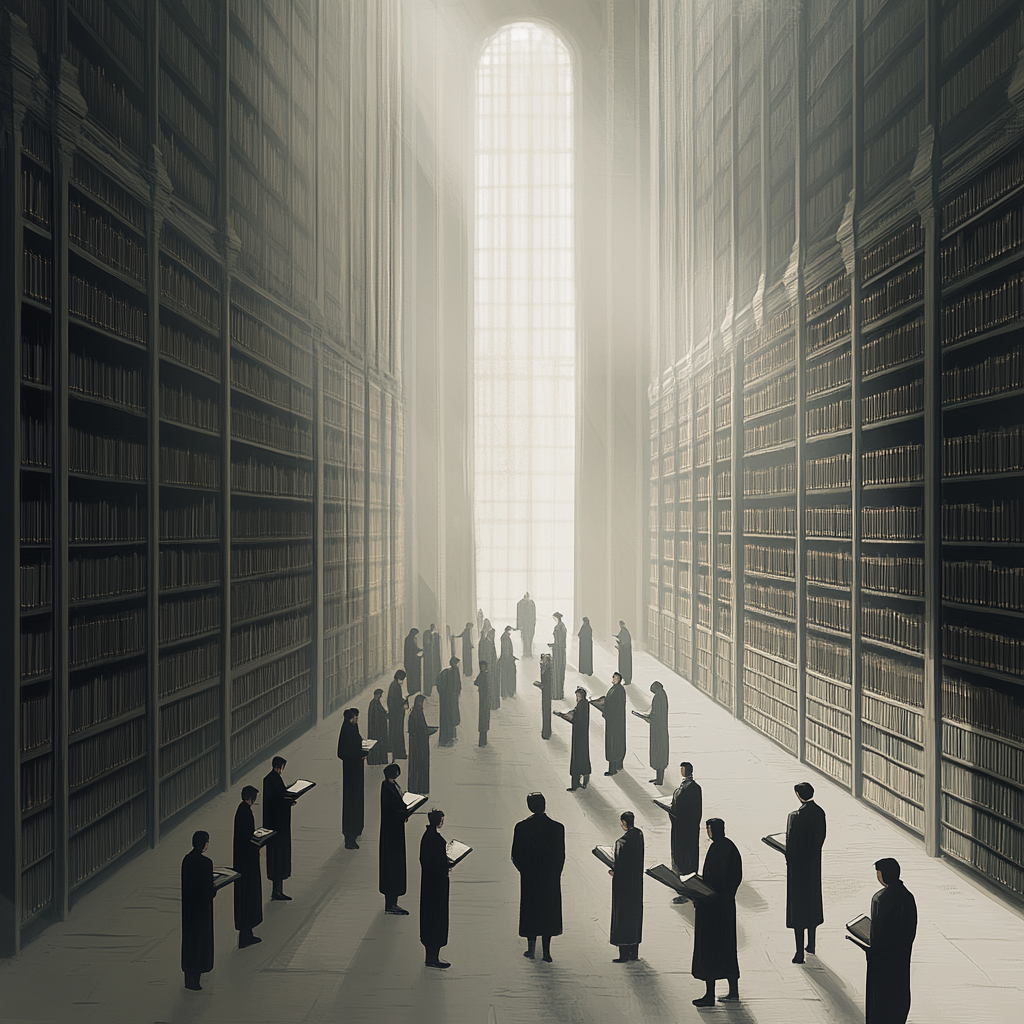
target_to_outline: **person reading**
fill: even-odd
[[[185,989],[201,991],[200,974],[212,971],[214,963],[214,929],[213,900],[216,894],[213,863],[205,854],[209,846],[209,832],[196,830],[192,837],[192,848],[181,863],[181,914],[182,918],[181,965],[185,980]]]
[[[444,811],[433,809],[428,812],[428,820],[420,845],[421,885],[419,911],[420,940],[425,949],[425,966],[441,969],[450,968],[450,963],[440,959],[440,949],[447,945],[449,929],[449,899],[450,881],[449,876],[452,866],[447,853],[447,845],[439,831],[444,822]]]
[[[395,915],[408,915],[408,911],[398,905],[397,899],[407,891],[405,826],[411,812],[403,799],[402,791],[397,781],[402,772],[397,762],[385,766],[380,799],[379,868],[379,890],[385,899],[385,913]]]
[[[620,816],[620,824],[624,834],[615,842],[613,868],[608,871],[612,878],[612,893],[610,943],[618,947],[619,956],[611,962],[624,963],[637,961],[639,944],[642,940],[644,857],[644,837],[642,831],[635,827],[635,817],[632,811],[625,811]]]

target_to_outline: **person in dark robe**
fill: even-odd
[[[501,647],[501,653],[498,659],[498,673],[500,684],[501,697],[508,699],[514,698],[516,691],[516,659],[513,652],[512,627],[507,625],[503,632],[500,643]]]
[[[381,700],[384,693],[383,688],[376,688],[368,708],[367,717],[367,738],[377,741],[369,753],[366,763],[373,765],[383,765],[388,763],[388,748],[389,744],[388,725],[388,714]]]
[[[481,608],[478,608],[476,626],[477,624],[477,630],[478,636],[482,633],[485,621],[485,617]]]
[[[344,836],[346,849],[359,849],[357,839],[362,833],[364,825],[364,767],[369,753],[363,750],[362,739],[358,725],[359,713],[358,708],[348,708],[343,711],[343,723],[340,731],[337,754],[343,765],[342,831]]]
[[[735,1001],[739,999],[738,986],[739,973],[737,950],[736,913],[735,894],[742,880],[742,861],[739,851],[733,842],[725,837],[725,822],[717,817],[706,821],[707,833],[712,842],[705,858],[702,878],[715,894],[695,900],[694,946],[692,962],[692,976],[705,981],[706,991],[703,997],[692,1001],[694,1006],[713,1006],[715,1002],[715,980],[726,977],[730,989],[718,1001]]]
[[[471,622],[467,622],[465,629],[460,633],[455,637],[462,640],[462,670],[464,675],[469,676],[473,676],[473,626]]]
[[[659,786],[664,784],[664,774],[669,762],[668,701],[667,695],[660,681],[654,681],[649,689],[652,694],[651,708],[648,716],[649,728],[649,764],[655,771],[655,778],[648,781]]]
[[[672,795],[670,812],[671,832],[670,844],[673,869],[681,876],[697,872],[699,865],[699,841],[702,817],[702,789],[693,777],[693,765],[689,762],[682,762],[680,766],[681,782]],[[687,897],[677,896],[673,902],[686,903]]]
[[[460,721],[457,695],[461,687],[461,682],[458,657],[451,657],[448,668],[439,673],[436,679],[439,703],[439,746],[449,747],[453,745],[457,737],[457,727]]]
[[[516,823],[510,857],[520,876],[519,935],[527,939],[528,947],[523,956],[535,960],[537,935],[542,937],[542,959],[551,963],[550,944],[552,936],[561,935],[563,930],[560,879],[565,860],[565,826],[545,815],[546,803],[543,793],[535,792],[527,795],[527,804],[532,816]]]
[[[517,617],[516,628],[521,634],[524,658],[532,658],[532,648],[536,626],[536,607],[528,592],[517,604]]]
[[[450,963],[440,959],[440,949],[447,945],[449,928],[449,897],[451,864],[447,854],[447,844],[439,832],[444,820],[444,811],[433,809],[428,812],[428,822],[421,841],[419,857],[421,868],[420,913],[420,940],[425,949],[425,966],[442,969],[450,967]]]
[[[579,645],[578,665],[580,674],[589,676],[593,675],[593,633],[589,618],[584,615],[578,635]]]
[[[275,756],[272,760],[272,770],[263,778],[263,827],[272,829],[277,833],[266,845],[266,871],[268,879],[272,882],[272,900],[290,901],[291,897],[283,893],[283,881],[291,876],[291,812],[296,799],[288,792],[282,776],[287,762],[283,757]]]
[[[542,654],[540,658],[540,671],[541,679],[534,684],[539,687],[541,692],[542,728],[541,737],[545,740],[550,740],[551,735],[552,699],[552,667],[550,654]]]
[[[388,690],[387,697],[388,721],[388,750],[395,760],[407,758],[405,739],[405,715],[408,708],[408,701],[403,692],[402,684],[406,677],[405,670],[397,670]]]
[[[421,688],[421,675],[423,652],[416,639],[419,633],[419,629],[411,628],[405,639],[404,648],[404,664],[407,680],[407,688],[410,695],[419,692]]]
[[[601,711],[605,721],[605,755],[609,766],[605,776],[613,776],[623,769],[626,750],[626,697],[621,677],[618,673],[613,673],[612,684],[605,696]]]
[[[435,624],[431,623],[429,628],[423,635],[423,691],[427,697],[430,697],[438,675],[442,670],[440,646],[440,635],[436,632]]]
[[[622,619],[619,623],[620,630],[616,636],[618,655],[618,669],[625,685],[631,684],[632,679],[632,652],[631,635]]]
[[[554,671],[553,676],[553,699],[560,700],[564,698],[564,686],[566,667],[566,654],[567,630],[563,622],[561,613],[557,612],[552,614],[556,621],[553,631],[553,641],[551,645]]]
[[[196,830],[192,837],[192,849],[183,859],[181,866],[181,911],[182,917],[181,968],[184,974],[186,989],[201,991],[200,976],[212,970],[214,963],[214,929],[213,900],[216,894],[212,861],[204,855],[209,845],[209,832]]]
[[[915,899],[900,879],[900,865],[894,858],[885,858],[875,862],[876,875],[883,886],[872,898],[871,907],[870,946],[866,948],[867,970],[865,1005],[865,1024],[906,1024],[911,1004],[910,971],[912,950],[917,928],[917,909]]]
[[[488,671],[488,665],[486,661],[480,661],[480,670],[473,684],[478,688],[478,722],[479,740],[478,745],[482,747],[487,745],[487,733],[489,729],[491,708],[490,685]]]
[[[585,689],[579,686],[575,692],[577,700],[576,706],[571,712],[571,740],[570,767],[571,785],[566,791],[573,791],[580,787],[587,788],[591,771],[589,743],[589,719],[590,707]]]
[[[494,676],[490,680],[489,691],[492,711],[500,709],[501,704],[500,681],[497,653],[495,642],[495,632],[489,620],[485,618],[478,649],[478,659],[480,663],[486,662],[494,672]]]
[[[399,764],[393,763],[385,766],[380,799],[379,870],[379,890],[385,897],[385,914],[408,915],[408,911],[398,905],[397,900],[407,891],[405,826],[409,816],[402,790],[397,781],[402,772]]]
[[[824,812],[813,800],[814,790],[810,783],[799,783],[794,788],[801,805],[788,815],[786,835],[787,894],[786,925],[793,930],[796,946],[793,963],[805,963],[805,947],[804,942],[805,928],[807,935],[806,952],[814,955],[815,949],[816,927],[823,923],[823,911],[821,869],[821,853],[826,834],[826,820]]]
[[[614,868],[609,870],[612,880],[610,943],[618,947],[619,956],[611,962],[624,963],[638,960],[638,948],[642,938],[644,858],[644,837],[642,831],[634,826],[635,818],[633,812],[627,811],[620,814],[620,823],[624,834],[616,841],[614,849]]]
[[[253,786],[244,786],[241,792],[241,802],[236,811],[234,819],[232,868],[242,876],[234,883],[234,923],[239,935],[239,949],[261,942],[261,938],[254,935],[252,930],[263,921],[263,907],[260,865],[260,849],[253,841],[256,826],[252,809],[260,792]]]
[[[408,725],[409,737],[409,749],[408,784],[411,791],[420,794],[428,794],[430,789],[430,761],[429,738],[438,731],[438,727],[427,725],[424,713],[425,696],[419,693],[415,698],[413,707],[410,712]]]

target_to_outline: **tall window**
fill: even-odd
[[[475,275],[475,506],[477,586],[479,604],[494,623],[513,621],[517,601],[528,590],[538,606],[538,642],[544,644],[552,611],[562,611],[567,627],[573,627],[575,475],[575,358],[576,308],[574,235],[573,82],[569,50],[550,29],[534,23],[513,23],[500,30],[485,48],[477,69]]]

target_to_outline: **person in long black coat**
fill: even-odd
[[[389,732],[388,727],[388,713],[381,700],[384,693],[383,688],[376,688],[367,711],[367,738],[377,741],[368,754],[366,763],[372,765],[383,765],[388,763]]]
[[[663,686],[658,680],[651,683],[652,703],[648,717],[649,727],[649,764],[656,772],[655,778],[649,781],[656,785],[664,785],[664,773],[669,763],[668,698]]]
[[[619,623],[620,630],[616,636],[618,654],[618,670],[625,684],[630,684],[632,680],[632,652],[631,635],[622,619]]]
[[[385,913],[408,916],[408,911],[398,905],[397,900],[407,891],[405,826],[409,816],[397,778],[402,774],[399,764],[393,763],[385,767],[380,799],[379,872],[379,890],[385,897]]]
[[[738,1001],[738,965],[735,894],[742,880],[742,861],[739,851],[733,842],[725,837],[725,822],[718,818],[710,818],[706,822],[708,836],[713,841],[705,858],[702,878],[715,893],[695,901],[694,947],[692,962],[692,975],[706,982],[706,995],[693,1001],[694,1006],[712,1006],[715,1002],[715,981],[719,978],[728,978],[729,990],[719,1001]]]
[[[577,700],[576,706],[571,712],[571,738],[570,767],[571,785],[567,791],[573,791],[581,787],[585,789],[588,785],[591,768],[589,741],[589,721],[590,707],[585,689],[579,686],[575,692]]]
[[[204,855],[209,845],[209,832],[195,831],[192,838],[192,849],[183,859],[181,866],[181,909],[182,919],[181,968],[185,977],[185,988],[200,991],[200,974],[212,971],[214,963],[214,928],[213,901],[215,893],[212,861]]]
[[[421,867],[420,914],[420,940],[425,949],[425,966],[443,969],[450,967],[450,963],[440,960],[440,949],[447,945],[449,928],[449,898],[451,865],[447,855],[447,844],[439,832],[444,820],[444,811],[433,809],[428,812],[428,821],[420,846],[419,858]]]
[[[557,612],[552,615],[556,620],[553,632],[553,641],[551,645],[553,662],[553,698],[557,700],[563,700],[566,665],[567,630],[563,622],[561,613]]]
[[[343,765],[342,831],[344,836],[346,849],[359,849],[357,839],[362,833],[364,825],[364,765],[368,758],[368,753],[362,749],[362,738],[358,726],[359,712],[357,708],[344,709],[338,745],[338,756]]]
[[[550,942],[552,936],[562,934],[563,927],[560,879],[565,860],[565,826],[545,815],[546,803],[543,793],[535,792],[527,795],[527,805],[532,815],[516,824],[510,857],[520,876],[519,935],[527,939],[528,947],[523,956],[535,959],[536,937],[541,935],[543,960],[551,963]]]
[[[406,672],[408,693],[413,694],[419,692],[421,688],[421,675],[423,652],[417,641],[419,630],[415,628],[411,628],[405,639],[404,646],[404,667]]]
[[[260,792],[253,786],[244,786],[241,792],[241,801],[234,816],[232,868],[242,876],[234,883],[234,923],[239,935],[239,949],[261,942],[261,938],[254,935],[252,930],[263,921],[263,906],[260,864],[260,849],[253,841],[256,826],[252,809]]]
[[[488,671],[488,665],[486,661],[480,661],[480,670],[473,684],[478,688],[478,722],[479,740],[478,745],[482,747],[487,745],[487,734],[489,730],[491,706],[490,683]]]
[[[460,634],[456,634],[456,638],[461,639],[462,643],[462,658],[463,674],[467,676],[473,676],[473,624],[467,621],[465,629]]]
[[[699,844],[702,816],[702,789],[693,777],[693,765],[689,762],[681,762],[680,769],[682,781],[673,794],[671,801],[670,821],[671,825],[671,854],[674,871],[681,876],[696,872],[699,866]],[[677,897],[678,902],[685,902],[685,897]]]
[[[460,723],[458,700],[458,693],[461,688],[461,682],[458,657],[451,657],[448,668],[440,672],[436,679],[439,702],[439,746],[452,747],[457,737],[457,727]]]
[[[512,637],[512,626],[506,626],[504,630],[500,641],[501,651],[498,661],[498,671],[501,696],[507,700],[516,696],[516,659],[514,655]]]
[[[644,860],[644,837],[642,831],[634,826],[635,818],[633,812],[627,811],[620,814],[620,821],[624,834],[616,841],[614,849],[614,868],[608,872],[612,877],[612,893],[610,943],[619,947],[619,956],[612,962],[623,963],[638,960],[638,946],[642,940]]]
[[[524,658],[532,658],[532,648],[536,626],[536,607],[528,592],[517,604],[517,618],[516,629],[521,632]]]
[[[272,899],[279,901],[292,900],[283,891],[283,881],[291,876],[291,813],[295,800],[288,792],[282,776],[287,762],[283,757],[275,756],[272,760],[272,770],[263,778],[263,827],[272,829],[277,833],[266,845],[266,876],[272,883]]]
[[[796,946],[793,963],[805,963],[804,935],[807,930],[806,952],[815,954],[816,927],[823,923],[823,911],[821,869],[821,853],[826,834],[826,820],[824,812],[813,800],[814,790],[810,783],[799,783],[794,788],[801,805],[788,816],[786,835],[787,892],[786,925],[793,930]]]
[[[492,711],[500,709],[501,701],[499,668],[495,640],[495,631],[491,625],[489,619],[485,619],[478,648],[478,662],[482,665],[485,661],[493,675],[489,677],[489,692]]]
[[[912,948],[917,928],[917,909],[915,900],[900,878],[900,865],[894,858],[885,858],[875,862],[876,875],[884,887],[872,897],[871,911],[870,947],[867,951],[867,976],[865,1002],[865,1024],[906,1024],[911,1004],[910,972]]]
[[[593,633],[589,618],[584,616],[578,633],[579,645],[578,665],[580,674],[589,676],[593,675]]]
[[[551,656],[543,653],[540,658],[540,671],[541,679],[534,684],[539,687],[541,692],[542,728],[541,737],[545,740],[549,740],[551,736],[552,698],[552,671]]]
[[[601,710],[605,723],[605,756],[609,766],[605,776],[612,776],[623,769],[626,750],[626,697],[621,677],[618,673],[614,673],[611,686],[605,695]]]
[[[419,693],[415,698],[413,707],[409,716],[409,751],[408,784],[410,791],[424,795],[430,792],[430,761],[429,738],[437,732],[438,728],[427,724],[424,713],[425,696]]]
[[[435,681],[442,669],[440,647],[440,636],[436,630],[435,624],[431,623],[428,630],[423,635],[423,691],[427,697],[431,696]]]
[[[403,692],[402,684],[406,677],[405,670],[398,670],[389,686],[387,697],[388,721],[388,749],[395,760],[407,758],[405,738],[405,715],[408,708],[408,702]]]

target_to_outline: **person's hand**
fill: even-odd
[[[609,876],[613,876],[614,875],[614,871],[613,870],[609,870],[608,872]]]

